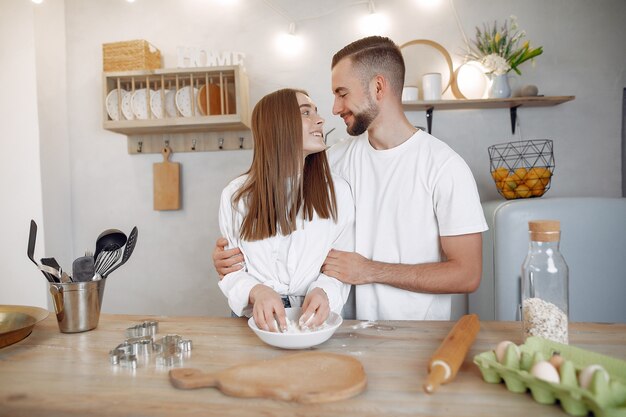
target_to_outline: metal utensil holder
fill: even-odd
[[[102,279],[97,281],[58,283],[49,283],[49,289],[51,294],[60,331],[64,333],[74,333],[88,331],[97,327],[104,293],[106,280]]]

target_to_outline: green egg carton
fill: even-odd
[[[489,383],[499,383],[503,381],[510,392],[524,393],[530,390],[533,399],[542,404],[553,404],[558,400],[564,411],[572,416],[586,416],[590,411],[597,417],[626,417],[626,362],[590,351],[532,336],[522,345],[518,346],[520,353],[519,358],[514,344],[508,345],[502,364],[497,361],[494,351],[483,352],[474,357],[474,362],[479,368],[485,381]],[[557,351],[564,360],[560,367],[560,384],[553,383],[538,379],[530,374],[530,370],[536,362],[549,359]],[[591,364],[601,365],[609,375],[608,381],[601,372],[595,372],[587,389],[580,388],[577,373]]]

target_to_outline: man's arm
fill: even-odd
[[[409,291],[425,293],[469,293],[474,291],[479,287],[482,271],[482,233],[473,233],[464,235],[440,237],[442,250],[445,255],[445,261],[411,265],[407,264],[395,264],[372,261],[356,253],[331,250],[322,267],[322,272],[341,281],[354,285],[374,283],[380,283],[389,285]]]
[[[214,267],[219,276],[220,280],[229,273],[239,270],[243,267],[241,262],[244,262],[244,258],[239,248],[234,248],[227,250],[224,249],[228,244],[228,240],[222,237],[217,240],[212,256]]]

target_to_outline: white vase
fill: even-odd
[[[511,89],[509,83],[508,77],[505,73],[500,75],[492,75],[491,81],[491,85],[488,93],[489,98],[506,98],[510,97],[511,93]]]

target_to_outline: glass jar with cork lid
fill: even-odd
[[[522,315],[524,339],[530,336],[538,336],[564,344],[568,344],[568,306],[569,302],[568,287],[568,267],[559,249],[560,241],[560,222],[556,220],[534,220],[529,222],[529,231],[530,239],[529,250],[522,267]]]

